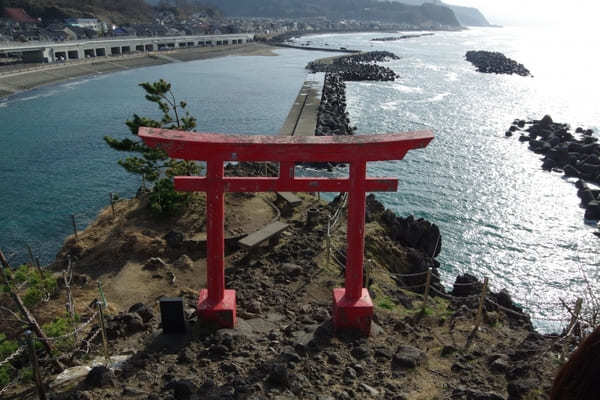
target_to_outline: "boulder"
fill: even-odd
[[[591,201],[587,204],[585,213],[584,218],[588,220],[600,220],[600,202],[599,202],[595,200]]]
[[[398,347],[398,348],[392,359],[392,367],[402,369],[410,369],[415,368],[421,364],[426,358],[426,354],[421,350],[415,347],[407,345],[402,345]]]
[[[97,366],[93,367],[87,375],[82,384],[84,388],[89,389],[99,388],[109,386],[115,386],[115,377],[114,373],[110,369],[105,366]]]
[[[184,240],[184,236],[183,233],[175,231],[171,231],[166,234],[164,238],[166,241],[167,245],[171,248],[179,248],[182,244]]]
[[[139,315],[142,319],[143,323],[146,323],[154,318],[154,315],[151,309],[141,303],[136,303],[129,308],[128,312],[131,313],[135,313]]]
[[[157,257],[153,257],[149,259],[148,259],[142,268],[143,270],[147,270],[154,271],[160,269],[166,269],[167,265],[161,258]]]
[[[182,254],[174,263],[173,261],[173,265],[175,268],[182,269],[191,269],[193,266],[193,261],[190,257],[185,254]]]

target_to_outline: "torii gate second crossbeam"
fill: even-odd
[[[224,327],[234,327],[236,322],[235,290],[225,290],[224,269],[224,192],[267,192],[271,191],[308,192],[348,192],[347,239],[348,243],[345,279],[345,288],[333,289],[333,317],[335,329],[357,329],[368,337],[373,313],[373,305],[367,289],[363,287],[364,236],[366,192],[397,191],[397,180],[389,178],[367,178],[366,173],[367,161],[401,160],[408,150],[426,147],[433,138],[433,133],[426,131],[378,135],[316,137],[260,136],[199,133],[149,128],[140,128],[139,135],[149,147],[162,147],[170,157],[188,160],[206,161],[206,177],[175,177],[175,188],[180,191],[204,191],[207,195],[207,289],[201,290],[198,303],[198,314],[200,318],[213,321]],[[301,162],[327,162],[350,163],[350,173],[348,178],[305,178],[295,177],[295,164]],[[224,177],[224,165],[226,161],[255,162],[280,162],[280,172],[278,177]]]

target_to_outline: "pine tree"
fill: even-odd
[[[142,183],[149,182],[153,184],[149,204],[152,211],[155,215],[164,216],[176,214],[188,201],[188,194],[175,192],[171,177],[185,175],[197,175],[201,169],[195,162],[170,159],[163,150],[150,148],[140,140],[132,140],[128,138],[120,140],[105,135],[104,139],[109,146],[118,151],[137,153],[118,162],[126,171],[142,176]],[[133,135],[137,137],[139,128],[146,127],[183,130],[190,131],[196,127],[196,119],[190,115],[186,109],[187,105],[184,101],[177,101],[171,89],[171,84],[161,79],[153,83],[146,82],[139,85],[146,91],[145,99],[157,105],[162,114],[162,119],[156,120],[134,114],[131,120],[126,121],[126,124]]]

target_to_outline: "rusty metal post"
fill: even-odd
[[[99,324],[102,336],[103,344],[103,349],[106,365],[109,366],[111,362],[108,350],[108,346],[107,337],[104,318],[103,307],[100,301],[97,301],[96,303],[98,310],[98,316]]]
[[[29,329],[25,333],[25,335],[29,350],[36,387],[38,392],[38,396],[40,400],[45,400],[47,399],[44,385],[42,380],[41,373],[37,356],[33,340],[32,333]]]

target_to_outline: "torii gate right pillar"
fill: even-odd
[[[333,322],[336,330],[350,329],[360,331],[365,337],[369,335],[373,313],[373,305],[368,290],[363,287],[364,240],[366,198],[366,161],[355,161],[350,163],[350,189],[348,193],[347,238],[348,245],[347,250],[345,277],[345,288],[335,288],[333,292]]]

